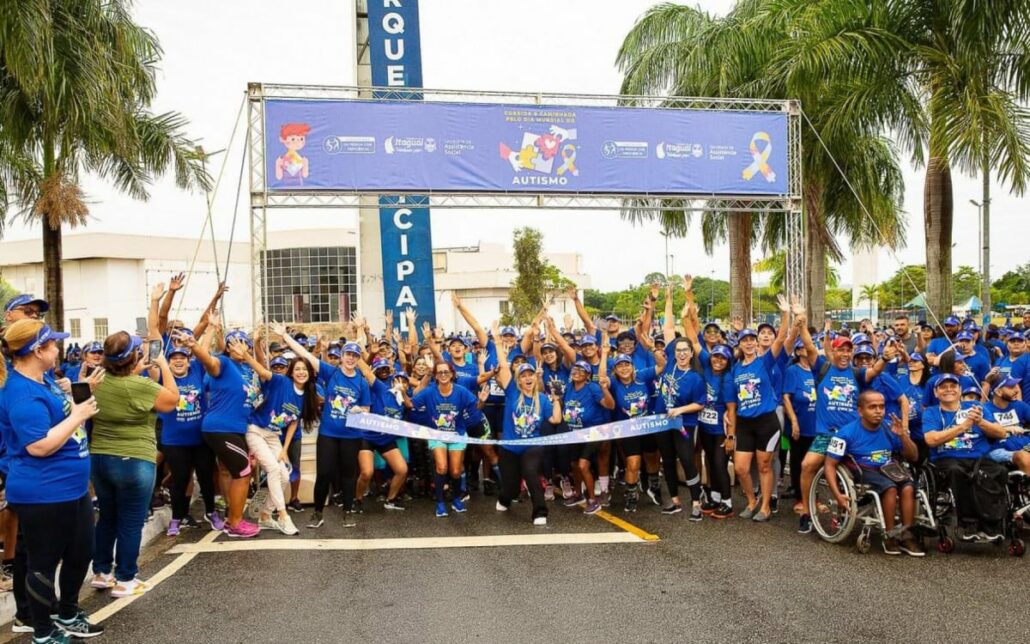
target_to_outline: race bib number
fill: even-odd
[[[718,413],[714,408],[708,407],[704,407],[698,414],[699,422],[708,425],[718,425]]]
[[[838,437],[832,437],[827,447],[827,454],[831,455],[838,458],[842,458],[845,454],[846,450],[846,442],[842,439]]]
[[[503,397],[505,393],[504,389],[500,387],[500,386],[496,379],[493,378],[489,380],[489,395],[496,397]]]

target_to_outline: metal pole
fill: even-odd
[[[980,277],[979,284],[979,298],[981,302],[981,316],[985,313],[985,281],[984,264],[987,247],[985,243],[984,228],[984,220],[983,213],[985,205],[971,198],[969,202],[977,208],[978,241],[980,250],[977,263],[978,273]],[[986,288],[989,289],[989,284]]]

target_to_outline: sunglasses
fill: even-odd
[[[38,319],[41,314],[40,310],[32,307],[23,307],[15,307],[13,310],[21,311],[27,317],[31,319]]]

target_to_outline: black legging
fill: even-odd
[[[525,480],[532,502],[532,518],[544,517],[548,515],[543,489],[540,479],[540,469],[544,451],[543,447],[532,447],[521,453],[513,452],[501,447],[499,457],[499,462],[501,473],[501,492],[498,499],[502,506],[509,507],[514,499],[518,498],[520,489],[520,481]]]
[[[721,503],[731,503],[731,491],[728,467],[729,459],[724,447],[725,435],[716,435],[701,431],[700,436],[701,443],[705,456],[709,480],[709,485],[713,493],[719,493]]]
[[[789,436],[790,447],[789,454],[789,458],[791,485],[795,492],[794,498],[798,500],[802,498],[800,481],[802,466],[802,461],[809,450],[815,437],[800,436],[797,440]]]
[[[214,497],[214,484],[215,456],[209,446],[203,444],[196,446],[163,445],[162,450],[172,478],[170,491],[172,506],[172,518],[178,520],[185,518],[189,512],[190,498],[188,491],[192,471],[195,469],[206,513],[215,512]]]
[[[79,591],[89,568],[93,547],[93,510],[89,493],[77,500],[57,503],[23,504],[11,504],[18,516],[27,551],[26,589],[29,599],[29,607],[36,637],[42,638],[50,634],[54,627],[51,617],[53,605],[57,605],[59,618],[68,619],[75,617],[80,610],[78,602]],[[58,563],[61,567],[59,582],[60,600],[55,596],[55,576]]]
[[[358,468],[358,456],[362,440],[358,439],[336,438],[318,435],[316,446],[316,479],[314,489],[314,511],[323,512],[331,485],[342,495],[344,509],[349,512],[353,507]]]
[[[677,459],[682,464],[688,489],[690,490],[692,501],[699,502],[701,492],[700,477],[697,471],[694,455],[695,449],[693,434],[697,431],[696,427],[685,427],[688,433],[686,437],[678,428],[655,435],[662,461],[662,465],[670,497],[678,497],[678,480]]]

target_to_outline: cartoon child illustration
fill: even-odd
[[[286,148],[286,153],[277,158],[275,172],[276,179],[288,185],[303,185],[304,179],[308,177],[309,171],[308,159],[300,155],[299,151],[303,149],[306,143],[306,137],[311,129],[307,123],[287,123],[282,126],[280,132],[280,141]]]

